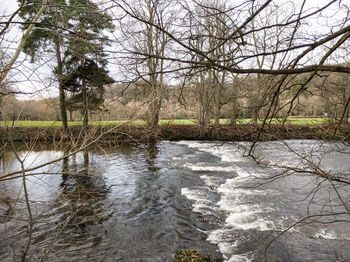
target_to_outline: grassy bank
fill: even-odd
[[[62,123],[59,121],[17,121],[13,122],[9,121],[5,123],[1,121],[1,125],[5,125],[10,127],[13,125],[17,127],[31,127],[44,128],[61,127]],[[295,125],[320,125],[329,123],[330,119],[320,118],[288,118],[286,124]],[[117,121],[90,121],[90,125],[97,126],[114,126],[124,124],[140,126],[145,125],[145,120],[135,120],[131,121],[123,120],[119,120]],[[160,120],[159,125],[196,125],[197,121],[194,119],[173,119],[171,120]],[[250,124],[252,119],[241,119],[237,120],[237,124],[241,125],[244,124]],[[70,126],[81,126],[83,121],[71,121],[67,123]],[[220,125],[226,125],[230,124],[230,119],[220,119]],[[273,119],[270,124],[276,124],[281,123],[282,119]],[[212,119],[211,121],[212,125],[214,122]]]
[[[184,123],[180,124],[168,123],[160,125],[158,140],[169,140],[173,141],[180,140],[198,140],[241,141],[255,141],[259,132],[259,140],[262,141],[284,139],[307,139],[330,140],[339,139],[348,141],[350,136],[350,128],[346,126],[341,126],[336,130],[334,125],[321,125],[313,124],[309,125],[303,124],[288,124],[283,126],[276,124],[265,125],[265,129],[261,131],[259,126],[247,124],[242,124],[234,126],[230,125],[222,125],[218,128],[209,125],[207,135],[201,136],[197,125]],[[144,124],[135,123],[116,127],[112,124],[102,125],[99,121],[99,125],[89,125],[89,140],[99,138],[99,143],[117,144],[121,141],[148,141],[149,134]],[[39,140],[49,143],[63,140],[62,129],[55,125],[35,126],[30,126],[17,126],[14,130],[12,136],[16,142]],[[70,126],[71,137],[74,141],[83,139],[81,126],[77,125]],[[0,136],[3,143],[8,139],[8,134],[2,129],[0,129]]]

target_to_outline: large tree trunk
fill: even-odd
[[[55,44],[57,64],[57,69],[56,69],[59,85],[59,99],[60,111],[63,129],[64,136],[69,136],[69,132],[67,116],[66,102],[64,88],[62,67],[63,69],[61,54],[59,41],[58,43],[58,39]]]
[[[207,119],[205,105],[204,107],[203,103],[200,103],[199,108],[199,125],[200,137],[202,137],[206,135],[207,131]]]
[[[208,79],[206,79],[204,73],[202,72],[199,76],[197,82],[197,87],[195,87],[199,90],[196,92],[197,98],[197,100],[199,104],[198,119],[199,125],[200,137],[202,137],[206,136],[207,132],[207,127],[210,121],[210,113],[212,104],[213,96],[211,85],[211,74],[209,71]]]
[[[232,113],[230,121],[231,125],[234,125],[234,127],[237,123],[237,114],[238,116],[237,111],[238,107],[237,105],[237,101],[235,98],[232,102]]]
[[[150,99],[151,99],[148,110],[147,122],[147,126],[149,135],[149,142],[155,142],[157,138],[159,130],[158,126],[160,115],[160,111],[164,93],[163,77],[164,75],[164,60],[153,56],[159,56],[164,57],[165,47],[168,41],[167,36],[155,27],[151,25],[147,25],[147,51],[150,56],[147,61],[147,65],[149,76]],[[149,14],[148,19],[150,23],[154,23],[157,15],[158,1],[154,2],[147,0],[147,6]]]
[[[148,107],[147,125],[147,129],[149,134],[148,138],[149,142],[155,142],[157,138],[159,130],[158,123],[159,123],[161,103],[162,103],[162,98],[163,94],[162,89],[162,74],[160,71],[161,77],[159,83],[157,81],[156,69],[156,65],[157,61],[150,60],[149,65],[149,71],[151,72],[149,84],[150,86],[149,87],[151,91],[149,109]]]
[[[157,94],[156,90],[153,90],[152,101],[150,102],[148,115],[147,120],[147,128],[149,135],[149,142],[153,142],[156,141],[158,134],[159,130],[158,126],[160,114],[161,102],[161,97],[157,96],[161,94]]]
[[[158,105],[157,107],[157,103],[153,103],[155,104],[150,105],[149,111],[150,114],[148,118],[147,129],[149,133],[149,141],[152,142],[156,140],[158,135],[159,129],[158,131],[159,113],[160,111]]]

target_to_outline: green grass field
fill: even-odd
[[[20,127],[38,127],[42,128],[57,127],[61,127],[62,123],[59,121],[17,121],[14,123],[11,121],[5,123],[1,121],[1,125],[6,125],[10,127],[14,124],[15,126]],[[329,119],[319,118],[290,118],[287,120],[287,124],[302,125],[311,125],[324,124],[329,122]],[[122,124],[135,125],[144,125],[146,121],[142,120],[127,121],[122,120],[118,121],[92,121],[88,123],[92,125],[113,126]],[[174,119],[172,120],[160,120],[159,125],[196,125],[197,121],[194,119]],[[250,123],[251,119],[240,119],[236,122],[239,124],[246,124]],[[72,122],[68,122],[69,126],[78,126],[82,125],[82,121],[76,121]],[[220,119],[220,124],[230,124],[230,119]],[[279,123],[281,120],[274,119],[270,122],[274,124]],[[211,124],[215,121],[211,120]]]

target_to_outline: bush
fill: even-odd
[[[208,254],[201,254],[199,253],[195,250],[194,249],[190,250],[186,249],[187,250],[181,250],[176,253],[174,258],[174,262],[217,262],[220,260],[212,258],[212,256]]]

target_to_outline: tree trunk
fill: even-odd
[[[87,91],[86,80],[83,76],[82,81],[82,103],[83,121],[83,131],[85,135],[87,133],[88,123],[88,108],[87,95]]]
[[[56,56],[57,62],[57,68],[56,68],[59,85],[59,99],[60,111],[63,129],[64,136],[69,136],[69,132],[67,116],[66,102],[64,89],[62,68],[63,68],[61,55],[60,46],[58,40],[56,40],[55,45]]]
[[[3,121],[5,120],[1,118],[3,117],[2,110],[2,106],[3,98],[3,94],[0,94],[0,120]],[[1,83],[0,85],[1,87]]]
[[[67,156],[69,153],[69,149],[68,147],[64,149],[64,155],[65,157],[63,158],[62,167],[62,183],[68,178],[69,174],[69,157]]]
[[[262,83],[261,74],[258,74],[257,79],[257,85],[256,90],[253,90],[253,93],[256,93],[252,96],[254,97],[253,106],[252,119],[252,123],[253,125],[257,125],[258,123],[259,114],[261,107],[261,93]]]
[[[162,86],[163,64],[159,65],[159,59],[154,57],[149,57],[147,61],[147,65],[149,76],[150,102],[148,109],[147,124],[148,134],[148,139],[150,143],[154,143],[156,141],[158,134],[158,126],[160,110],[162,98]],[[147,51],[150,56],[155,55],[162,55],[164,51],[164,47],[158,54],[158,49],[157,44],[159,40],[159,32],[152,25],[148,25],[146,33],[147,35]],[[148,20],[152,23],[154,22],[154,14],[155,10],[152,1],[147,1],[147,6],[149,14]],[[158,83],[158,76],[160,76],[160,80]],[[165,44],[163,41],[161,45]]]
[[[215,107],[214,124],[215,128],[219,128],[220,124],[220,123],[221,107],[218,105],[215,106]]]
[[[205,105],[203,101],[199,103],[199,116],[198,121],[199,119],[199,125],[200,137],[204,137],[207,133],[207,128],[209,120],[209,114],[207,106]]]
[[[84,163],[84,167],[86,174],[88,174],[89,168],[89,157],[88,150],[86,149],[83,150]]]
[[[350,110],[350,105],[347,106],[349,107],[347,107],[344,115],[343,122],[345,125],[349,125]]]
[[[344,110],[345,110],[343,119],[342,120],[343,124],[347,125],[347,126],[349,125],[350,109],[350,74],[346,79],[346,83],[344,93],[344,106],[345,104]]]
[[[147,123],[147,127],[149,134],[149,139],[148,137],[149,142],[155,142],[158,135],[158,126],[160,111],[160,104],[157,98],[156,97],[155,101],[152,101],[149,107],[149,114]]]
[[[162,99],[161,83],[157,83],[157,79],[155,74],[151,74],[150,78],[151,100],[149,105],[149,109],[147,120],[147,127],[149,135],[149,142],[155,142],[157,138],[159,130],[158,128],[158,124],[160,116],[160,111]],[[154,67],[150,67],[151,70]]]
[[[235,98],[234,101],[232,103],[232,113],[230,121],[231,124],[235,126],[237,123],[237,102]]]
[[[252,118],[252,123],[253,125],[257,125],[258,121],[257,122],[258,118],[258,112],[257,108],[255,108],[253,109]]]
[[[73,116],[73,110],[69,110],[70,121],[74,121]]]
[[[69,130],[67,117],[65,95],[63,85],[60,80],[59,87],[59,99],[61,118],[62,120],[63,132],[65,136],[69,136]]]
[[[214,110],[214,125],[215,129],[219,128],[220,124],[221,107],[220,94],[221,96],[220,88],[221,90],[221,85],[217,85],[216,88],[216,90],[214,90],[214,97],[215,101]]]

